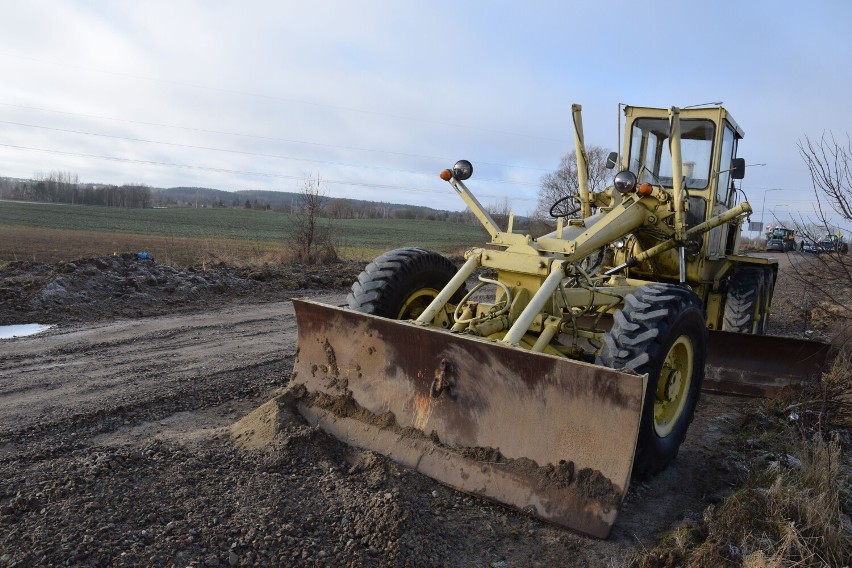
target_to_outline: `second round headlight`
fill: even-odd
[[[637,180],[636,175],[628,170],[624,170],[615,175],[614,182],[614,186],[617,191],[621,193],[629,193],[635,191]]]

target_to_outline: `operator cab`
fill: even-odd
[[[735,206],[737,201],[733,180],[743,178],[745,173],[745,160],[736,157],[738,144],[744,133],[725,109],[721,107],[680,110],[682,185],[687,197],[687,226],[695,226]],[[668,110],[627,106],[625,110],[626,124],[626,135],[624,151],[626,168],[636,176],[638,185],[645,183],[669,189],[674,187]],[[710,232],[705,253],[708,258],[720,258],[732,252],[735,247],[736,234],[723,225]]]
[[[736,158],[738,141],[745,135],[722,107],[709,109],[691,109],[681,111],[681,144],[683,187],[688,190],[704,190],[716,197],[717,187],[719,196],[715,201],[734,206],[729,201],[730,180],[744,178],[744,160]],[[673,188],[671,152],[669,147],[670,126],[666,110],[628,107],[624,110],[628,120],[629,136],[626,142],[627,169],[636,175],[639,184],[648,183],[668,188]],[[717,147],[718,156],[713,155]]]

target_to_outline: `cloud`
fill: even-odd
[[[573,149],[569,105],[582,102],[587,143],[615,148],[617,102],[664,107],[724,100],[748,134],[740,149],[750,160],[769,164],[748,172],[746,188],[801,186],[810,183],[794,144],[804,134],[817,135],[827,127],[840,134],[852,131],[844,107],[850,78],[842,71],[851,42],[841,29],[851,10],[840,4],[810,6],[791,20],[764,5],[727,2],[699,18],[684,12],[681,3],[664,3],[652,13],[638,13],[632,3],[431,3],[425,5],[379,2],[200,2],[156,0],[142,3],[88,2],[22,2],[9,4],[0,25],[0,120],[117,136],[121,139],[2,125],[0,143],[84,154],[78,157],[2,147],[0,174],[23,177],[39,171],[69,170],[87,181],[119,183],[136,181],[158,186],[197,185],[222,188],[295,190],[296,177],[319,174],[329,182],[331,194],[459,209],[464,205],[436,175],[461,157],[473,160],[476,173],[469,186],[487,202],[507,197],[521,214],[534,208],[539,176],[557,166],[561,155]],[[189,165],[197,169],[105,160],[95,156]],[[125,138],[168,142],[197,148],[131,141]],[[21,105],[57,110],[70,114],[21,109]]]

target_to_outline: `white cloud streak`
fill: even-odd
[[[157,186],[195,185],[228,189],[295,189],[299,177],[319,173],[323,179],[352,182],[328,184],[332,195],[461,209],[463,205],[436,176],[458,158],[473,160],[476,174],[469,185],[488,202],[507,197],[521,214],[534,208],[537,180],[571,150],[570,103],[582,102],[587,142],[614,148],[617,102],[664,107],[723,99],[748,133],[740,154],[768,166],[750,171],[744,187],[758,205],[765,186],[807,191],[811,184],[796,151],[796,140],[829,129],[841,134],[852,130],[844,105],[851,85],[845,62],[852,43],[844,29],[852,10],[843,2],[826,2],[782,14],[775,4],[721,2],[710,12],[697,12],[699,4],[666,2],[641,15],[630,2],[455,3],[435,2],[422,5],[385,2],[209,2],[152,0],[147,2],[5,2],[0,35],[0,145],[0,175],[24,177],[43,171],[66,170],[92,182],[139,182]],[[784,201],[784,192],[772,192],[766,208]],[[9,146],[47,149],[81,156],[38,152]],[[150,162],[192,165],[202,169],[173,168]],[[117,162],[91,157],[102,156],[140,161]],[[21,107],[39,107],[67,113],[46,112]],[[268,173],[276,178],[235,172]]]

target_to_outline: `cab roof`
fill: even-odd
[[[712,120],[719,122],[726,120],[732,127],[736,133],[738,138],[744,138],[744,131],[736,122],[731,114],[723,106],[707,106],[695,108],[680,109],[680,115],[682,119],[695,118],[703,118]],[[664,118],[668,117],[669,109],[665,108],[646,107],[625,105],[624,109],[625,117],[632,118],[647,116],[651,117]]]

